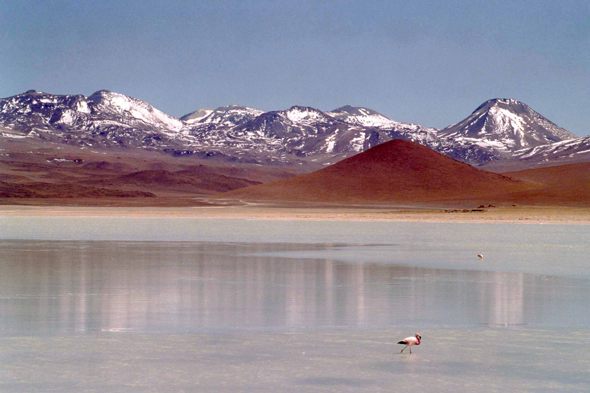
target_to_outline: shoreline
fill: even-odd
[[[568,207],[552,207],[530,206],[491,207],[479,209],[442,209],[411,207],[297,207],[258,205],[232,206],[163,207],[135,207],[43,206],[0,205],[0,216],[107,217],[128,217],[133,218],[150,217],[220,219],[290,220],[305,221],[369,221],[474,223],[560,224],[565,225],[590,225],[590,208]]]

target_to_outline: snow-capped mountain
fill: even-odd
[[[123,95],[104,90],[100,90],[87,98],[90,111],[94,110],[95,114],[114,119],[119,119],[122,124],[141,127],[152,126],[173,136],[185,127],[183,122],[156,109],[149,104],[143,101]]]
[[[457,141],[473,143],[484,148],[492,150],[502,156],[510,157],[513,152],[521,149],[534,147],[576,138],[575,135],[556,125],[523,103],[512,99],[493,99],[485,102],[476,109],[470,116],[458,123],[445,128],[440,132],[441,136],[451,138]]]
[[[206,116],[190,127],[190,136],[196,139],[202,147],[212,150],[217,149],[231,155],[252,161],[254,154],[267,155],[267,162],[273,163],[293,161],[294,156],[298,159],[308,158],[316,163],[329,164],[361,152],[391,139],[403,139],[417,142],[456,159],[476,164],[492,161],[498,158],[494,152],[472,143],[438,136],[438,130],[413,124],[394,121],[370,109],[358,107],[346,106],[330,112],[323,112],[312,107],[294,106],[286,110],[256,113],[254,109],[246,108],[251,117],[241,117],[237,120],[208,122]],[[219,108],[218,118],[229,119],[224,113],[232,107]],[[192,154],[189,150],[181,154]]]
[[[438,152],[459,160],[475,164],[491,161],[497,159],[497,155],[493,152],[479,146],[473,143],[464,141],[458,141],[451,138],[441,136],[439,130],[432,128],[426,128],[416,124],[400,122],[395,121],[371,109],[360,107],[353,107],[348,105],[326,113],[344,122],[349,124],[372,128],[377,128],[379,133],[384,135],[383,139],[403,139],[419,143],[428,147]]]
[[[396,122],[370,109],[348,106],[329,112],[323,112],[315,108],[300,106],[294,106],[286,110],[266,112],[252,118],[248,121],[225,123],[206,123],[205,117],[191,129],[190,134],[204,146],[211,148],[228,148],[239,149],[242,155],[248,152],[271,153],[271,161],[290,159],[289,155],[301,158],[309,157],[318,162],[332,163],[351,155],[361,152],[391,139],[404,139],[418,142],[457,159],[474,162],[494,160],[492,155],[475,145],[438,137],[438,130],[408,123]]]
[[[313,160],[319,165],[326,162],[333,162],[371,147],[391,138],[383,139],[376,133],[363,127],[349,125],[313,108],[296,106],[283,111],[265,112],[257,109],[235,105],[209,110],[200,110],[178,119],[160,111],[143,101],[120,94],[102,90],[87,97],[80,95],[56,95],[33,91],[0,100],[0,124],[6,131],[0,131],[0,138],[33,138],[83,147],[106,148],[121,147],[163,151],[175,155],[194,155],[204,158],[216,158],[232,161],[268,164],[304,164]]]
[[[0,124],[14,132],[9,134],[5,132],[4,137],[35,137],[46,140],[84,146],[124,146],[161,148],[170,144],[176,139],[187,139],[183,134],[187,126],[184,122],[160,111],[143,101],[120,94],[102,90],[87,97],[80,95],[54,95],[32,90],[23,94],[0,100]]]
[[[310,107],[294,106],[286,110],[266,112],[261,114],[250,121],[239,124],[231,130],[232,135],[257,135],[261,137],[279,138],[290,137],[308,137],[330,133],[332,128],[340,123],[335,119],[327,115],[321,111]]]
[[[397,122],[371,109],[347,105],[329,112],[303,106],[294,106],[288,109],[268,112],[244,106],[234,105],[212,109],[197,110],[178,119],[162,112],[143,101],[120,94],[102,90],[87,97],[80,95],[55,95],[33,91],[0,100],[0,138],[33,138],[83,147],[134,148],[160,151],[174,155],[192,155],[206,159],[216,158],[227,161],[279,165],[296,165],[313,169],[336,162],[392,139],[403,139],[417,142],[450,157],[476,165],[517,157],[525,159],[538,153],[522,149],[545,146],[576,136],[558,127],[525,105],[514,100],[490,100],[476,109],[470,117],[455,125],[439,130],[408,123]]]
[[[264,111],[258,109],[236,105],[228,105],[230,106],[221,107],[213,110],[209,109],[201,109],[179,118],[188,124],[195,126],[205,125],[210,126],[215,126],[232,127],[251,120],[264,113]]]
[[[334,118],[315,108],[299,106],[294,106],[286,110],[256,113],[250,107],[248,113],[255,116],[245,117],[227,124],[213,123],[205,123],[206,118],[191,127],[190,135],[203,146],[209,149],[232,150],[235,155],[252,158],[252,154],[266,155],[270,162],[285,162],[309,158],[316,162],[334,162],[351,154],[355,154],[384,141],[389,139],[379,138],[379,134],[366,128],[348,124]]]
[[[420,126],[408,123],[396,122],[374,110],[362,107],[355,107],[347,105],[325,113],[337,119],[352,125],[355,125],[367,127],[374,127],[382,129],[389,129],[405,127],[409,130],[416,130],[420,128]]]

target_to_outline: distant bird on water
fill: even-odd
[[[420,345],[421,341],[421,335],[417,332],[414,337],[407,337],[401,341],[396,344],[401,344],[406,346],[401,350],[400,354],[401,352],[402,354],[404,350],[409,347],[410,349],[410,353],[412,353],[411,348],[411,346],[416,345]]]
[[[479,254],[476,256],[480,259],[483,259],[483,254]]]

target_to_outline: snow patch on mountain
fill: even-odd
[[[567,140],[546,145],[537,146],[533,148],[523,149],[519,150],[514,153],[515,157],[522,160],[535,161],[543,161],[550,157],[553,159],[557,159],[572,158],[581,155],[590,153],[590,136]]]
[[[312,124],[320,122],[328,122],[332,119],[330,119],[322,112],[318,110],[313,108],[297,106],[294,106],[289,109],[283,112],[284,116],[293,123],[301,123]]]

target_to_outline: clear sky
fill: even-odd
[[[553,122],[580,136],[590,135],[590,4],[587,0],[429,1],[302,1],[222,0],[196,1],[166,0],[118,1],[105,0],[0,0],[0,97],[7,97],[32,89],[58,94],[82,94],[87,96],[102,88],[142,99],[177,118],[196,109],[239,104],[266,110],[278,110],[301,104],[328,111],[347,104],[372,108],[395,120],[442,128],[463,119],[489,98],[513,98],[524,102]]]

